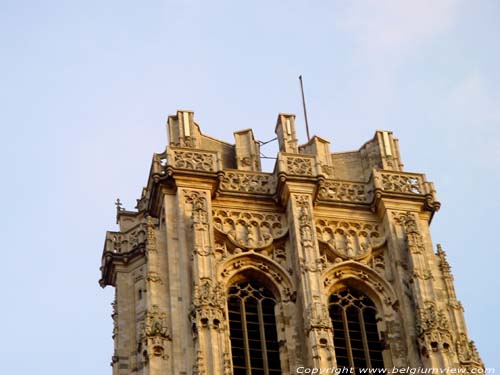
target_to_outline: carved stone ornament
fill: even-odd
[[[441,351],[448,352],[453,352],[452,343],[453,343],[450,331],[450,324],[445,310],[436,307],[435,303],[431,302],[427,302],[417,307],[417,312],[416,331],[422,354],[427,355],[431,352]]]
[[[235,246],[245,249],[261,249],[270,246],[275,239],[282,238],[287,232],[287,228],[284,215],[280,214],[261,212],[254,212],[233,210],[215,209],[213,212],[213,221],[215,229],[220,232],[225,234],[228,240]]]
[[[286,158],[287,168],[287,172],[294,175],[306,175],[308,176],[313,175],[313,159],[309,158],[297,157],[287,156]]]
[[[326,255],[329,260],[333,260],[338,257],[344,259],[360,260],[368,256],[373,250],[381,247],[386,241],[385,236],[381,234],[378,224],[370,222],[352,222],[324,219],[316,219],[316,225],[317,237],[321,247],[326,250]]]
[[[314,247],[313,240],[312,218],[311,211],[311,206],[310,197],[306,195],[295,195],[295,200],[297,207],[298,214],[297,212],[298,219],[300,238],[302,246],[306,252],[310,249]]]
[[[176,168],[210,172],[215,171],[216,167],[215,168],[216,161],[215,154],[211,153],[196,151],[173,150],[173,155],[172,166]]]
[[[195,255],[204,256],[213,255],[213,250],[210,238],[209,222],[208,201],[205,192],[198,191],[184,190],[186,204],[191,206],[191,220],[193,232],[193,256]]]
[[[142,330],[142,341],[145,348],[146,348],[143,353],[144,358],[144,362],[148,362],[151,357],[159,357],[165,360],[169,358],[166,352],[166,342],[171,340],[171,338],[167,324],[166,312],[161,312],[157,305],[154,305],[147,311]]]
[[[199,350],[198,349],[195,363],[193,367],[193,375],[205,375],[206,373],[203,354],[201,350]]]
[[[226,171],[221,178],[220,187],[221,190],[261,194],[273,194],[276,188],[276,181],[273,175],[261,173]]]
[[[208,217],[207,198],[205,193],[200,191],[184,190],[185,198],[185,203],[191,205],[191,216],[193,225],[200,224],[208,225]]]
[[[456,346],[458,358],[461,365],[470,368],[483,368],[484,366],[476,347],[474,341],[469,341],[465,333],[461,333],[457,342]]]
[[[228,352],[229,351],[224,351],[223,355],[223,359],[224,375],[232,375],[233,373],[233,368],[230,355]]]
[[[322,200],[328,200],[348,202],[363,203],[367,203],[371,199],[366,192],[366,185],[362,183],[358,183],[335,181],[326,181],[321,184],[319,191],[318,198]]]
[[[382,184],[383,190],[388,191],[402,193],[422,194],[423,190],[421,184],[420,177],[416,175],[408,175],[388,173],[381,173]]]
[[[222,284],[214,281],[208,278],[203,278],[200,282],[193,285],[193,289],[191,313],[192,331],[193,337],[197,337],[199,329],[204,327],[212,329],[221,329],[221,324],[224,320],[224,311],[226,304],[226,297],[225,290]]]
[[[112,308],[112,312],[111,316],[113,323],[112,339],[114,339],[118,333],[118,316],[117,305],[116,294],[114,300],[111,304]]]
[[[392,314],[399,309],[399,302],[390,284],[387,280],[372,269],[362,263],[350,260],[347,260],[330,267],[323,272],[323,283],[326,288],[333,288],[336,284],[343,285],[352,281],[357,284],[363,284],[369,287],[378,295],[380,300],[384,302],[387,308],[384,314]]]
[[[154,336],[163,338],[170,339],[170,336],[168,330],[166,314],[165,312],[160,312],[160,311],[157,305],[153,305],[147,312],[145,321],[144,332],[146,337],[152,337]]]
[[[331,330],[332,326],[331,319],[327,307],[321,302],[312,302],[306,310],[306,315],[307,317],[305,325],[305,331],[306,335],[313,329]]]
[[[106,237],[105,246],[105,250],[114,253],[127,253],[133,251],[139,247],[139,245],[143,245],[146,239],[147,226],[146,223],[141,223],[133,228],[125,232],[107,232]]]
[[[179,145],[182,147],[191,148],[195,148],[196,138],[189,136],[183,136],[185,137],[180,137],[179,141],[180,141]]]
[[[240,254],[228,259],[225,263],[219,265],[220,275],[224,280],[228,280],[235,275],[247,269],[260,270],[271,279],[279,290],[281,295],[281,301],[284,302],[295,301],[296,297],[296,290],[290,278],[284,269],[279,264],[272,260],[257,253],[250,252]]]
[[[399,212],[395,212],[393,215],[395,222],[403,227],[405,231],[406,235],[406,239],[409,252],[413,254],[421,254],[424,252],[425,248],[423,237],[418,228],[417,220],[414,213],[409,212],[403,213]]]
[[[160,276],[157,272],[150,271],[147,275],[147,280],[150,282],[156,283],[163,284],[162,278]]]
[[[199,283],[194,285],[193,290],[193,307],[199,307],[204,305],[216,307],[224,309],[226,301],[225,293],[222,284],[213,282],[211,279],[203,279]]]
[[[451,267],[447,260],[446,256],[446,252],[442,249],[442,247],[439,243],[437,246],[437,254],[436,254],[439,260],[439,267],[445,277],[450,277],[451,275]]]
[[[156,227],[152,218],[152,217],[148,216],[147,221],[147,249],[148,253],[157,253],[156,244],[156,237],[155,233]]]

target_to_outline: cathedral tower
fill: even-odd
[[[404,172],[397,141],[389,131],[379,131],[356,152],[331,153],[329,141],[316,136],[304,145],[298,145],[293,114],[279,114],[276,126],[279,150],[273,173],[261,172],[259,145],[250,129],[234,132],[235,144],[229,144],[202,134],[191,111],[179,111],[168,119],[169,144],[164,152],[154,155],[147,183],[133,212],[116,205],[119,231],[107,232],[103,254],[101,286],[115,286],[115,300],[113,304],[114,340],[113,375],[188,375],[289,374],[306,373],[311,369],[355,368],[446,368],[482,369],[483,365],[466,329],[462,307],[455,294],[450,266],[440,245],[434,251],[429,228],[433,215],[439,208],[434,187],[422,173]]]

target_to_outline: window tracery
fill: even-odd
[[[379,337],[377,326],[377,311],[375,306],[371,299],[356,290],[350,289],[344,289],[330,296],[329,303],[329,311],[332,322],[334,333],[334,341],[335,353],[338,367],[354,368],[357,374],[361,368],[384,368],[384,364],[382,355],[383,347],[382,343]]]
[[[275,311],[276,300],[270,291],[254,282],[244,281],[231,286],[228,292],[228,311],[233,367],[234,375],[274,375],[281,374],[279,347],[277,335]]]

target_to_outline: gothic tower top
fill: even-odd
[[[136,207],[141,211],[150,207],[154,216],[158,213],[153,196],[159,181],[173,181],[186,174],[212,177],[211,189],[214,194],[249,193],[277,199],[286,179],[297,179],[315,184],[315,200],[345,205],[355,204],[374,208],[381,195],[393,194],[402,194],[424,203],[425,208],[433,213],[440,208],[433,184],[427,181],[424,174],[404,172],[397,140],[391,131],[377,131],[372,139],[366,142],[359,150],[347,152],[330,152],[330,142],[318,136],[313,136],[310,141],[302,145],[298,144],[295,128],[295,115],[282,113],[278,115],[275,131],[279,145],[279,152],[273,173],[262,172],[261,163],[260,143],[255,139],[252,128],[234,132],[235,143],[231,144],[203,134],[194,119],[194,112],[186,110],[179,110],[176,115],[168,117],[167,126],[169,143],[164,153],[154,154],[148,182]],[[129,217],[131,212],[119,208],[119,217]]]
[[[202,134],[192,111],[179,111],[168,119],[168,145],[163,153],[154,154],[147,183],[134,211],[125,210],[117,201],[118,231],[107,232],[102,259],[100,285],[115,287],[113,339],[115,350],[112,360],[113,375],[157,375],[164,374],[199,375],[276,374],[318,373],[319,369],[350,368],[359,373],[361,368],[464,368],[470,371],[484,368],[479,355],[467,332],[462,307],[456,296],[450,266],[440,245],[434,252],[429,225],[439,206],[434,187],[424,174],[404,171],[397,142],[390,131],[379,131],[357,151],[331,153],[329,142],[317,135],[301,146],[297,140],[294,114],[279,114],[275,128],[279,149],[273,172],[262,172],[260,146],[251,129],[236,131],[234,145]]]

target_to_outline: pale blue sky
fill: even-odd
[[[443,207],[432,223],[434,243],[442,243],[454,271],[457,293],[464,306],[471,338],[475,340],[487,367],[498,365],[498,312],[500,302],[496,272],[500,261],[498,241],[500,168],[500,2],[494,0],[344,1],[144,1],[40,1],[4,0],[0,2],[1,140],[2,196],[6,199],[2,221],[3,241],[1,283],[4,287],[0,320],[3,324],[0,346],[1,374],[110,375],[112,289],[98,287],[100,259],[105,231],[116,229],[113,202],[118,197],[131,209],[147,179],[152,153],[162,151],[166,143],[165,120],[178,109],[192,109],[203,132],[233,143],[232,131],[252,127],[258,140],[271,140],[278,112],[296,112],[301,143],[305,141],[297,75],[304,75],[311,132],[331,140],[332,151],[356,150],[379,129],[393,130],[399,140],[406,171],[424,172],[436,186]],[[273,147],[262,149],[272,155]]]

